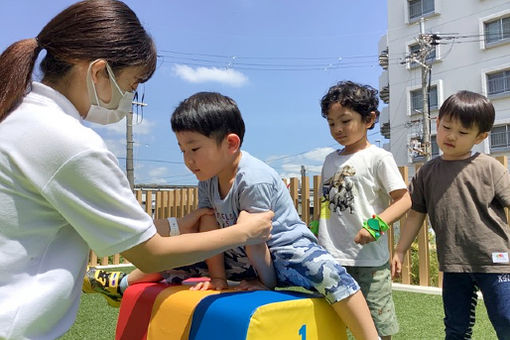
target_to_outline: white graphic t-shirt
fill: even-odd
[[[406,187],[391,153],[372,145],[367,148],[353,154],[345,155],[340,154],[341,150],[337,150],[331,153],[326,157],[322,171],[322,186],[321,215],[319,229],[319,243],[323,246],[344,266],[380,266],[390,260],[386,233],[377,241],[364,245],[355,244],[354,238],[362,227],[363,222],[386,209],[390,202],[389,193]]]

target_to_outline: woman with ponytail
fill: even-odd
[[[13,43],[0,55],[0,339],[55,339],[67,331],[74,321],[77,311],[90,247],[100,256],[121,253],[142,271],[155,272],[199,261],[233,247],[265,241],[269,236],[272,213],[242,215],[236,227],[196,234],[199,213],[193,221],[187,220],[180,225],[172,224],[172,237],[160,237],[169,235],[169,221],[159,221],[157,227],[136,201],[115,156],[109,152],[100,136],[82,124],[84,120],[102,124],[117,122],[130,110],[134,92],[139,84],[149,79],[155,70],[157,57],[154,43],[130,8],[118,0],[86,0],[70,6],[51,20],[36,37]],[[31,80],[36,59],[43,50],[46,54],[40,64],[43,76],[40,82]]]

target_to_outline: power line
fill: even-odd
[[[167,50],[160,50],[158,56],[162,62],[168,61],[178,64],[184,64],[189,66],[225,68],[230,69],[268,71],[326,71],[340,69],[353,68],[374,67],[378,65],[378,55],[337,56],[315,57],[283,56],[251,56],[223,55],[206,53],[186,52]]]
[[[139,162],[148,162],[159,163],[176,164],[180,164],[184,165],[184,162],[180,161],[172,161],[153,159],[147,159],[135,158],[134,161]],[[118,157],[116,158],[125,160],[127,158],[125,157]]]

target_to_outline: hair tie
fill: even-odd
[[[39,40],[38,37],[35,37],[34,39],[36,43],[36,52],[37,54],[44,48],[41,45]]]

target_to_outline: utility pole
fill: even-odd
[[[133,114],[132,109],[126,116],[126,173],[128,181],[132,191],[134,190],[134,176],[133,155],[133,135],[132,126]]]
[[[422,85],[423,109],[423,145],[422,145],[425,156],[425,161],[430,160],[431,156],[430,126],[429,99],[428,82],[428,78],[430,67],[427,63],[426,59],[429,52],[431,51],[432,47],[428,38],[428,35],[425,34],[425,25],[424,18],[421,18],[420,23],[420,34],[418,39],[420,46],[421,75]]]
[[[126,115],[126,173],[129,184],[132,190],[134,190],[134,175],[133,154],[133,143],[134,145],[133,136],[133,109]],[[134,101],[131,103],[136,106],[143,107],[148,105],[142,102]]]
[[[427,57],[431,51],[433,51],[437,42],[436,40],[441,39],[435,34],[429,34],[425,33],[425,22],[424,18],[421,18],[420,23],[420,33],[417,38],[420,48],[420,50],[407,58],[421,66],[421,83],[423,108],[422,111],[422,134],[423,132],[421,149],[426,161],[431,159],[431,133],[430,122],[429,87],[428,86],[431,74],[431,64],[427,61]]]

